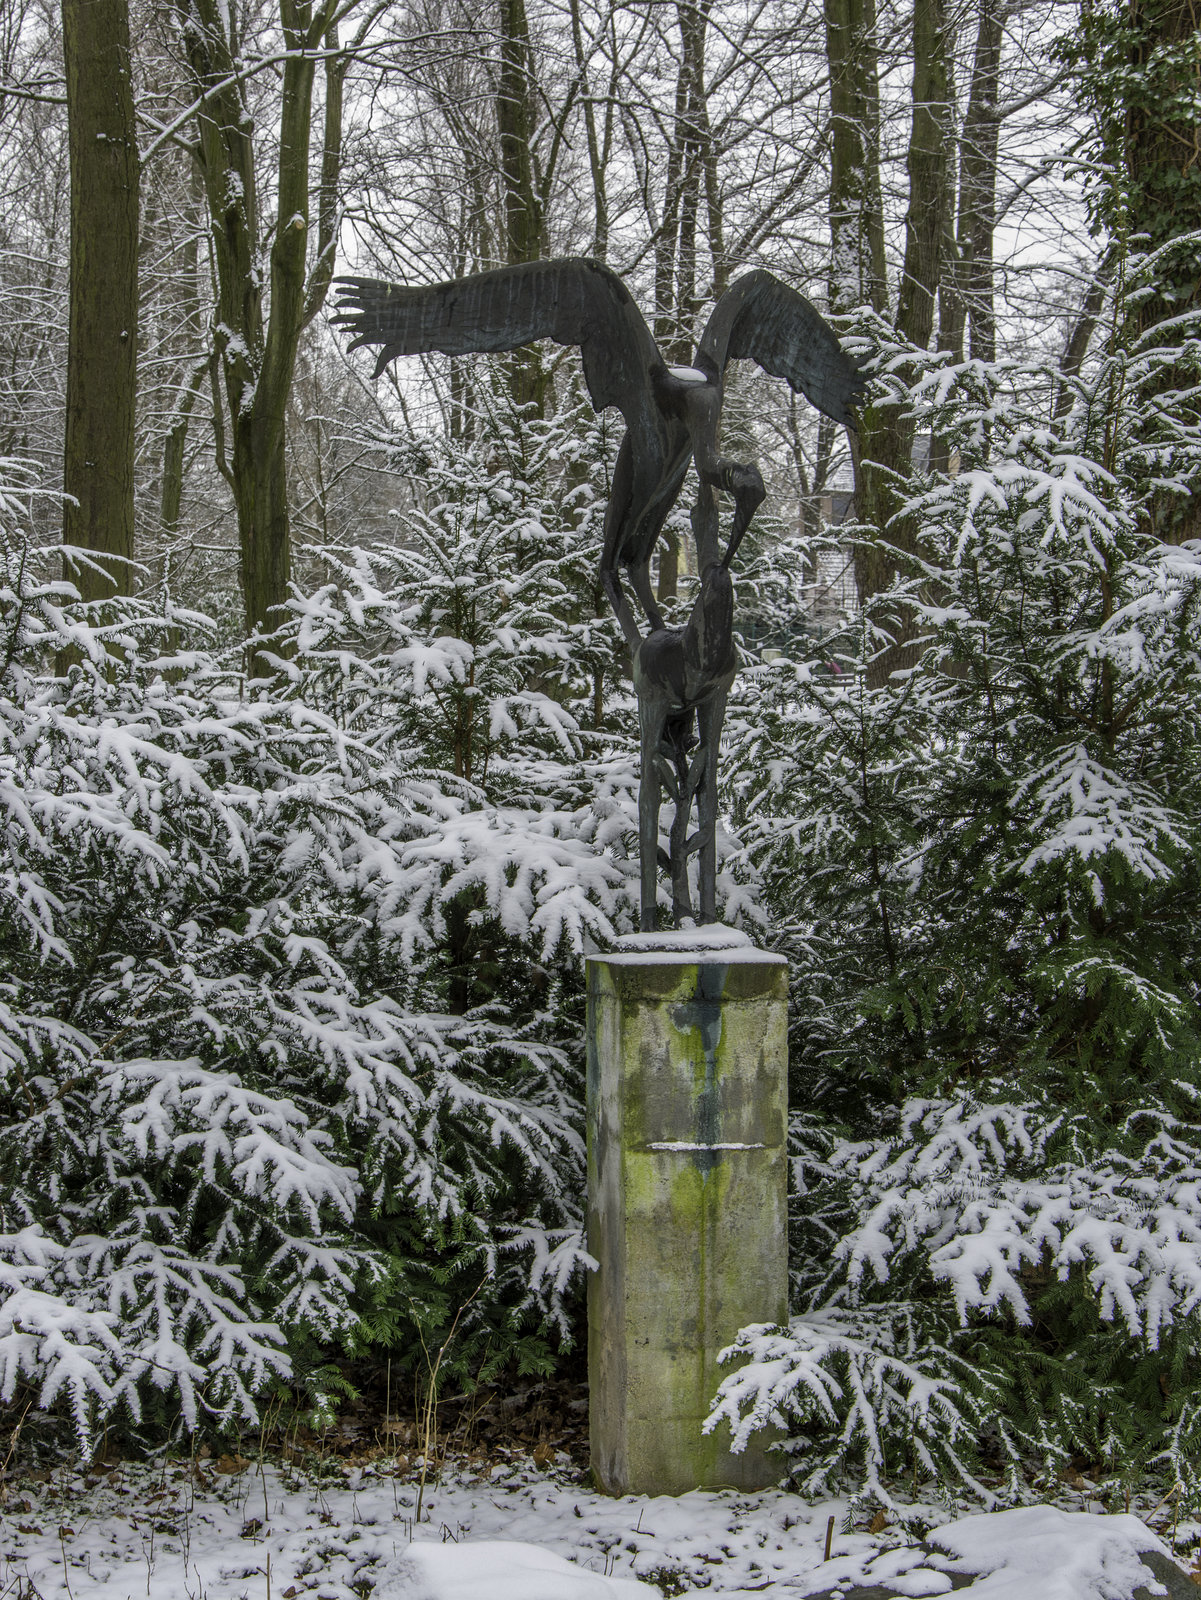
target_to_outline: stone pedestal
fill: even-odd
[[[754,949],[747,940],[722,949],[707,928],[694,935],[635,936],[588,962],[588,1249],[599,1263],[588,1288],[591,1458],[598,1485],[611,1493],[679,1494],[700,1487],[760,1488],[779,1480],[781,1465],[754,1439],[740,1455],[730,1453],[727,1425],[707,1436],[700,1431],[723,1374],[716,1356],[748,1322],[782,1322],[787,1314],[786,1179],[786,966],[781,958]]]

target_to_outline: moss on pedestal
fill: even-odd
[[[644,956],[637,962],[600,958],[589,961],[588,1032],[589,1248],[600,1264],[588,1287],[593,1466],[601,1486],[614,1492],[679,1493],[695,1487],[760,1486],[778,1478],[780,1469],[757,1442],[737,1457],[728,1450],[728,1437],[700,1431],[722,1375],[716,1356],[748,1322],[780,1320],[786,1313],[786,968],[770,957],[694,963]]]

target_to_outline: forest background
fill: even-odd
[[[590,412],[574,355],[547,347],[495,362],[430,357],[372,382],[325,321],[335,270],[424,282],[553,254],[591,254],[627,277],[669,358],[688,361],[706,306],[746,267],[763,264],[824,306],[873,381],[854,446],[750,370],[729,387],[726,447],[762,463],[771,494],[737,576],[745,658],[727,725],[723,914],[789,955],[792,973],[793,1319],[746,1335],[717,1411],[741,1432],[785,1417],[794,1481],[815,1493],[848,1477],[887,1499],[904,1484],[1015,1498],[1077,1462],[1120,1488],[1152,1471],[1183,1499],[1196,1486],[1201,1218],[1198,1033],[1198,556],[1201,36],[1186,0],[779,4],[337,0],[6,3],[0,13],[0,442],[5,460],[0,736],[0,1394],[32,1450],[253,1426],[276,1401],[329,1418],[372,1362],[413,1383],[472,1382],[555,1369],[582,1337],[582,952],[634,926],[635,714],[595,567],[618,424]],[[684,517],[670,525],[655,578],[666,606],[689,603]]]

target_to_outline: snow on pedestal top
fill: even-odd
[[[622,935],[616,939],[611,950],[594,953],[591,958],[619,965],[695,964],[700,961],[734,964],[784,965],[785,957],[774,952],[759,949],[745,931],[720,924],[710,924],[680,930]]]

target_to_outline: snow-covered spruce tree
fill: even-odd
[[[1172,264],[1162,252],[1128,267],[1111,306],[1105,350],[1079,378],[1018,364],[949,366],[932,357],[908,404],[959,451],[959,475],[913,480],[904,512],[921,526],[919,556],[833,653],[842,677],[798,660],[756,672],[754,713],[741,730],[738,787],[747,840],[794,964],[797,1212],[794,1321],[789,1329],[748,1331],[739,1344],[750,1363],[726,1382],[718,1409],[743,1429],[790,1418],[797,1478],[814,1490],[851,1471],[883,1496],[920,1475],[986,1495],[1018,1493],[1027,1470],[1079,1454],[1117,1474],[1153,1468],[1194,1483],[1201,1433],[1194,1381],[1201,1299],[1198,832],[1201,815],[1200,551],[1155,540],[1148,506],[1196,490],[1201,462],[1195,403],[1201,371],[1195,318],[1138,333],[1125,307]],[[916,605],[925,640],[917,665],[878,690],[865,687],[878,606]],[[885,394],[895,353],[879,340],[875,367]]]
[[[117,1408],[181,1410],[186,1424],[251,1418],[266,1387],[286,1381],[320,1400],[336,1377],[330,1353],[382,1342],[412,1365],[460,1306],[463,1360],[541,1359],[544,1329],[567,1326],[566,1290],[579,1263],[582,1191],[578,1056],[564,999],[584,931],[602,938],[631,920],[624,875],[596,846],[627,829],[629,761],[593,758],[608,785],[598,810],[571,710],[534,681],[569,669],[571,646],[538,630],[569,626],[555,613],[556,537],[533,589],[519,594],[512,564],[483,554],[500,523],[512,539],[533,532],[525,507],[479,501],[475,544],[421,540],[448,511],[432,495],[399,554],[349,559],[328,586],[294,603],[294,649],[276,681],[252,685],[206,644],[204,620],[125,601],[83,609],[9,520],[0,608],[4,848],[0,925],[5,960],[0,1167],[0,1393],[70,1406],[80,1435]],[[466,689],[476,765],[454,769],[453,700]],[[455,594],[475,598],[476,632],[448,623]],[[54,654],[69,643],[81,658],[66,680],[52,677]],[[457,915],[473,959],[452,957]]]
[[[463,1018],[464,1030],[501,1031],[487,1070],[499,1080],[524,1069],[523,1040],[541,1041],[556,1052],[564,1114],[582,1130],[583,943],[636,925],[636,892],[629,852],[636,826],[633,738],[610,728],[610,680],[620,659],[615,627],[594,591],[604,497],[592,479],[613,444],[580,415],[548,420],[517,415],[501,401],[467,442],[429,436],[388,441],[391,472],[407,487],[393,545],[344,555],[319,552],[331,580],[297,603],[297,692],[331,712],[410,783],[420,779],[435,797],[439,823],[409,847],[410,886],[404,909],[388,925],[391,948],[398,942],[423,1005]],[[509,1347],[488,1331],[487,1299],[458,1327],[455,1353],[464,1371],[475,1376],[487,1342],[497,1356]],[[391,1294],[386,1288],[373,1296],[363,1335],[390,1344]],[[396,1229],[407,1232],[405,1209],[383,1205],[376,1234],[388,1247]],[[478,1281],[469,1269],[446,1301],[449,1317]],[[518,1254],[514,1305],[529,1302],[525,1257]],[[576,1263],[577,1234],[571,1231],[557,1294]],[[437,1240],[441,1275],[455,1256],[445,1232]],[[583,1183],[577,1173],[572,1229],[578,1225]],[[527,1233],[510,1223],[515,1246]]]

